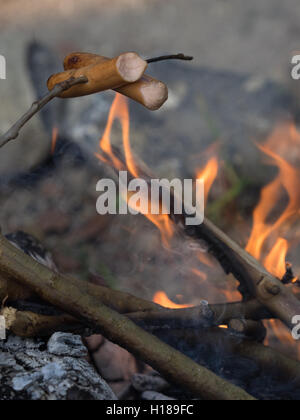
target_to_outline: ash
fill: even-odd
[[[47,342],[40,340],[22,339],[11,334],[6,342],[0,342],[0,390],[1,400],[117,400],[116,396],[107,384],[87,361],[87,352],[79,336],[65,333],[55,333]]]

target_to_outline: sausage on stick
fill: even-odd
[[[164,83],[148,75],[143,75],[139,81],[114,89],[115,91],[128,97],[143,105],[150,110],[157,110],[165,103],[168,98],[168,88]],[[64,68],[66,71],[76,69],[109,61],[111,59],[96,54],[75,52],[65,57],[64,62]]]

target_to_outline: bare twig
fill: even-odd
[[[169,55],[161,56],[145,60],[150,64],[167,60],[178,60],[187,61],[191,61],[195,58],[191,56],[187,56],[181,53],[179,54],[173,55]]]
[[[9,141],[14,140],[19,136],[20,131],[28,121],[42,109],[46,105],[52,100],[60,94],[65,91],[76,85],[87,83],[88,79],[83,76],[78,78],[71,78],[63,82],[58,84],[48,93],[42,98],[38,101],[34,102],[29,110],[8,130],[5,134],[0,137],[0,148],[7,144]]]

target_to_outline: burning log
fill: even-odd
[[[161,373],[161,375],[171,382],[180,384],[196,396],[208,399],[235,400],[255,400],[251,396],[241,389],[220,378],[205,368],[195,363],[190,359],[140,328],[127,318],[102,304],[96,299],[83,293],[82,288],[74,281],[70,281],[66,278],[50,270],[17,249],[1,235],[0,240],[0,272],[5,272],[11,278],[30,289],[42,299],[83,321],[89,325],[100,330],[105,337],[124,348],[144,361]]]
[[[105,380],[101,378],[87,360],[87,351],[82,342],[80,336],[63,333],[56,333],[41,347],[41,340],[24,340],[12,335],[5,341],[0,341],[0,357],[1,377],[0,390],[1,400],[49,400],[117,400],[116,396]]]
[[[89,80],[84,86],[76,86],[60,94],[59,97],[64,98],[73,98],[92,94],[106,90],[117,88],[124,85],[138,81],[143,75],[148,65],[146,61],[141,58],[137,53],[124,53],[118,57],[105,61],[98,62],[78,69],[73,69],[60,73],[51,76],[47,83],[49,91],[53,89],[55,85],[71,78],[72,77],[76,78],[84,76]]]
[[[262,322],[260,320],[260,322],[249,320],[238,319],[234,319],[229,322],[229,328],[233,331],[249,339],[254,340],[261,343],[265,340],[267,335],[267,331]]]
[[[134,83],[128,84],[113,90],[132,99],[141,104],[152,111],[157,110],[165,103],[168,98],[168,88],[164,83],[148,75],[144,75],[141,79]],[[108,62],[111,59],[96,54],[75,52],[68,55],[64,60],[64,67],[65,71],[83,68],[87,66]]]
[[[169,397],[161,393],[160,393],[153,391],[146,391],[142,393],[142,398],[143,400],[156,401],[154,400],[161,401],[174,401],[177,399],[175,398]]]
[[[50,298],[49,302],[53,304],[57,301],[57,306],[66,311],[64,302],[74,308],[76,313],[71,309],[67,310],[81,320],[80,324],[73,316],[64,315],[60,317],[50,317],[53,323],[51,327],[60,329],[60,325],[65,325],[68,331],[70,321],[70,328],[73,328],[72,319],[79,327],[80,335],[84,325],[90,326],[93,322],[92,330],[103,332],[103,328],[97,326],[93,320],[96,314],[95,307],[102,311],[103,309],[98,299],[94,300],[92,296],[86,297],[84,284],[76,280],[67,278],[56,273],[52,273],[45,267],[41,267],[37,262],[35,267],[31,267],[32,261],[28,262],[31,259],[13,247],[7,255],[7,248],[1,242],[2,254],[0,258],[0,271],[4,269],[3,262],[4,258],[6,268],[12,264],[11,277],[23,282],[25,275],[27,284],[45,298],[50,292]],[[155,335],[165,337],[171,334],[174,338],[178,337],[178,341],[188,340],[191,345],[195,345],[200,342],[214,345],[221,340],[228,354],[236,354],[240,357],[245,357],[253,360],[260,365],[263,369],[279,371],[282,378],[291,378],[296,375],[299,369],[299,363],[263,346],[233,337],[219,329],[202,330],[198,332],[194,330],[169,330],[167,334],[166,329],[155,331]],[[23,322],[15,324],[19,327],[18,335],[24,331],[33,331],[40,320],[48,322],[50,319],[32,314],[17,314]],[[241,308],[247,308],[244,314],[254,317],[259,306],[257,302],[229,304],[227,310],[227,316],[241,316]],[[116,292],[101,286],[90,285],[89,291],[97,291],[98,298],[103,290],[107,303],[115,301],[113,296],[117,296],[117,302],[127,301],[127,295],[120,292]],[[164,322],[164,313],[178,313],[191,311],[195,308],[176,310],[170,310],[162,308],[160,312],[162,319],[161,326]],[[121,341],[124,347],[135,353],[131,345],[135,345],[130,337],[128,347],[125,343],[126,339],[121,333]],[[87,312],[83,308],[92,301],[94,307]],[[214,311],[221,313],[222,305],[213,305]],[[159,308],[156,304],[150,302],[144,307],[153,308]],[[145,304],[143,300],[136,298],[140,308]],[[158,369],[164,376],[174,382],[170,377],[164,374],[165,370]],[[80,303],[76,306],[71,304],[74,298]],[[112,335],[104,334],[110,339],[115,336],[113,330]],[[120,306],[123,310],[128,309],[125,304]],[[122,325],[119,318],[117,324],[118,328]],[[31,283],[30,277],[35,276],[35,280]],[[133,308],[133,299],[129,307]],[[119,334],[116,342],[120,343]],[[33,321],[38,323],[29,326]],[[106,317],[107,313],[105,311],[102,315]],[[157,346],[157,342],[150,344]],[[148,361],[149,356],[147,352],[147,359],[143,358]],[[139,335],[138,338],[145,339]],[[36,330],[35,333],[42,332]],[[64,286],[66,283],[66,291]]]
[[[227,324],[233,319],[259,321],[265,319],[272,319],[272,315],[256,300],[251,300],[247,302],[241,302],[221,304],[211,305],[206,304],[191,308],[179,309],[174,309],[158,308],[154,310],[132,313],[128,314],[128,317],[136,322],[146,326],[147,327],[160,327],[164,325],[172,326],[174,328],[201,328],[205,328]]]
[[[52,100],[63,92],[75,86],[87,83],[87,78],[83,76],[76,79],[72,77],[58,84],[46,95],[40,100],[33,103],[31,107],[11,128],[4,134],[0,137],[0,148],[7,144],[9,141],[14,140],[19,136],[20,131],[29,120],[35,115],[45,106]]]

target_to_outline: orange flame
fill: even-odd
[[[264,261],[264,265],[266,269],[274,275],[281,279],[283,278],[286,272],[286,256],[288,252],[289,247],[287,239],[279,238],[267,257]]]
[[[139,171],[132,152],[130,140],[130,122],[128,100],[123,95],[117,94],[114,100],[109,113],[107,125],[102,138],[99,144],[100,148],[104,155],[96,154],[99,159],[106,162],[110,160],[116,169],[121,170],[127,169],[134,178],[139,178]],[[143,213],[145,217],[155,225],[160,231],[163,243],[165,247],[169,247],[170,242],[174,234],[175,230],[173,223],[167,214],[165,214],[164,209],[161,209],[161,214],[155,215],[150,214],[150,212],[146,214]],[[122,129],[123,144],[125,155],[126,169],[120,160],[115,155],[111,143],[111,135],[113,124],[116,119],[120,121]],[[123,197],[128,202],[129,197]],[[137,207],[134,209],[140,211]]]
[[[289,241],[281,236],[283,232],[287,232],[296,218],[299,217],[300,193],[298,186],[300,170],[296,168],[296,161],[299,157],[300,136],[295,125],[291,123],[284,123],[275,128],[265,145],[258,146],[261,151],[267,156],[271,164],[276,165],[279,171],[277,177],[268,185],[262,191],[260,201],[253,214],[253,229],[246,250],[256,258],[262,262],[267,270],[280,279],[284,277],[287,268],[286,257],[290,247]],[[274,337],[284,345],[289,344],[291,348],[295,348],[300,359],[300,345],[295,346],[295,342],[292,337],[289,330],[278,321],[273,320],[264,322],[268,330],[268,336],[264,344],[270,344],[270,340]],[[272,214],[279,205],[285,202],[285,195],[288,201],[284,209],[272,224]]]
[[[57,143],[58,135],[58,129],[57,127],[53,127],[52,131],[52,135],[51,150],[51,151],[52,156],[55,152]]]
[[[177,304],[171,301],[168,297],[165,292],[161,291],[158,291],[154,296],[152,301],[164,307],[174,309],[179,309],[192,307],[195,305],[185,304],[186,305],[181,304]]]
[[[197,175],[197,179],[202,180],[204,183],[205,197],[205,201],[206,203],[211,189],[216,178],[218,174],[219,167],[219,163],[217,157],[212,157],[203,169],[198,171]]]
[[[300,145],[300,135],[297,131],[295,126],[289,123],[277,127],[268,140],[265,145],[258,146],[261,151],[268,157],[273,165],[277,166],[279,172],[275,180],[273,181],[262,190],[260,201],[253,214],[253,229],[246,250],[257,259],[263,262],[266,268],[275,276],[282,278],[286,271],[286,256],[289,249],[289,245],[287,241],[281,237],[281,231],[292,223],[299,214],[300,198],[300,192],[298,185],[300,175],[300,171],[287,161],[290,157],[290,149],[296,144]],[[284,193],[288,198],[288,203],[285,208],[275,222],[271,223],[270,219],[274,210],[284,199]],[[265,258],[265,249],[270,241],[276,244],[269,250],[269,254]],[[278,150],[282,155],[278,155]],[[287,155],[286,160],[283,155]]]

